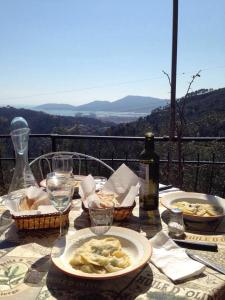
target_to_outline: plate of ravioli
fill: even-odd
[[[130,229],[112,226],[106,235],[97,236],[88,228],[82,229],[77,231],[73,234],[67,234],[64,242],[63,249],[59,255],[55,255],[53,250],[52,259],[54,265],[62,271],[70,275],[78,277],[97,280],[110,279],[128,274],[140,268],[146,264],[150,258],[152,253],[152,248],[149,240],[139,233]],[[53,248],[61,248],[62,241],[58,240]]]
[[[178,191],[180,192],[176,192],[165,194],[160,200],[162,205],[170,210],[174,208],[178,208],[182,210],[184,218],[191,221],[200,222],[217,221],[225,216],[225,199],[214,195],[203,194],[201,193],[184,192]]]

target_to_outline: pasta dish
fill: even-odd
[[[128,255],[123,251],[121,244],[119,240],[113,237],[109,237],[102,239],[92,239],[86,242],[78,248],[77,248],[70,261],[70,263],[74,268],[87,273],[91,273],[102,274],[114,272],[121,270],[131,265],[130,259]]]
[[[173,207],[181,209],[183,213],[190,215],[201,216],[205,217],[216,216],[222,214],[223,214],[223,208],[219,206],[209,204],[197,203],[192,203],[185,201],[180,201],[173,204]]]

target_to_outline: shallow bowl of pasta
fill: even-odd
[[[160,201],[163,206],[170,210],[173,208],[177,208],[181,209],[183,213],[184,219],[191,221],[200,222],[206,222],[219,220],[225,216],[225,199],[217,196],[199,193],[185,192],[178,191],[180,192],[175,192],[166,194],[161,197]]]
[[[58,240],[53,248],[60,249],[59,254],[56,256],[52,250],[52,260],[55,266],[67,274],[77,277],[91,279],[95,280],[112,279],[117,277],[126,275],[139,269],[147,263],[151,256],[152,252],[152,248],[149,240],[139,233],[130,229],[112,226],[106,235],[97,236],[88,228],[79,230],[72,234],[67,234],[64,241],[62,240]]]

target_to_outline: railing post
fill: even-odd
[[[0,187],[2,187],[2,192],[4,193],[6,189],[4,179],[3,173],[2,162],[0,159]],[[0,150],[0,157],[1,158],[2,154],[1,152],[1,148]]]
[[[210,174],[209,191],[208,189],[208,191],[209,195],[211,193],[213,181],[214,171],[214,167],[215,163],[214,165],[215,161],[215,153],[213,153],[212,160],[212,166]]]
[[[199,171],[199,166],[200,156],[198,152],[197,157],[197,164],[195,177],[194,188],[195,193],[197,190],[198,183]]]
[[[57,135],[54,134],[54,136],[52,133],[51,138],[51,144],[52,152],[56,152],[57,150],[56,141]]]
[[[101,165],[99,161],[98,166],[98,173],[100,176]],[[101,160],[101,154],[100,149],[98,155],[99,160]]]
[[[111,160],[112,164],[112,168],[114,169],[114,152],[112,152]]]
[[[128,152],[126,150],[125,155],[125,161],[127,165],[128,157]]]
[[[184,177],[184,166],[185,160],[184,155],[183,153],[182,159],[181,174],[181,189],[183,187]]]
[[[87,162],[87,158],[85,155],[84,161],[85,159],[85,174],[88,175],[88,169]],[[87,155],[86,151],[85,154],[86,156]]]
[[[168,152],[167,155],[167,168],[166,166],[167,172],[167,182],[171,184],[170,179],[170,152]]]

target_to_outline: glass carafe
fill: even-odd
[[[30,129],[25,119],[21,117],[17,117],[12,120],[10,128],[11,130],[11,136],[15,152],[16,159],[16,163],[12,180],[10,185],[9,192],[10,193],[32,186],[38,186],[36,181],[30,168],[28,160],[28,144]]]

